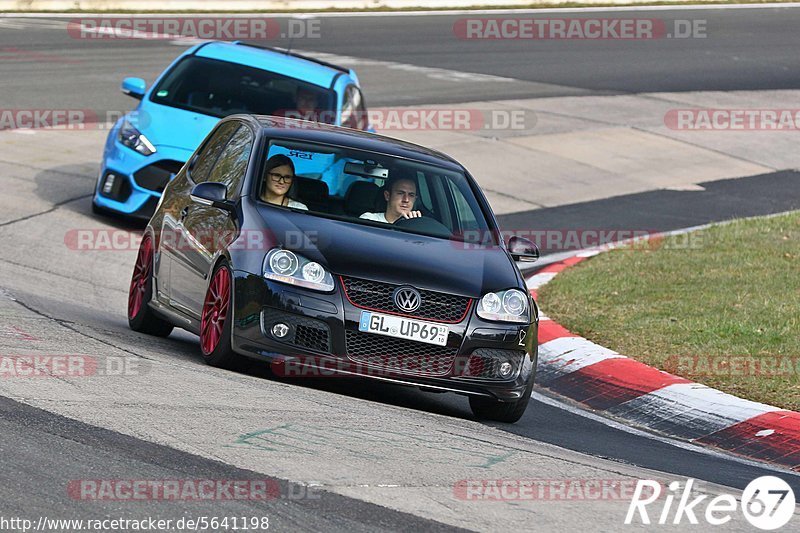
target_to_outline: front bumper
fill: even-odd
[[[103,161],[96,185],[93,201],[96,206],[102,210],[111,211],[134,218],[149,220],[154,212],[165,186],[174,176],[191,155],[191,151],[172,147],[158,146],[158,152],[149,156],[144,156],[122,145],[114,139],[117,130],[113,130],[106,146]],[[104,188],[109,174],[113,174],[115,178],[113,187]]]
[[[279,375],[295,377],[321,377],[356,376],[462,394],[492,397],[502,401],[513,401],[522,397],[535,374],[537,354],[537,323],[516,325],[487,322],[476,316],[474,304],[459,323],[447,323],[449,330],[447,345],[442,347],[357,331],[362,309],[345,298],[341,282],[331,294],[320,293],[277,283],[247,272],[235,271],[234,276],[234,315],[232,345],[237,353],[270,363]],[[289,333],[280,341],[271,332],[271,326],[278,322],[289,325]],[[513,363],[513,372],[505,379],[494,372],[502,360]],[[411,346],[413,355],[397,355]]]

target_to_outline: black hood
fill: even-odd
[[[519,287],[521,282],[511,260],[505,251],[498,247],[475,246],[456,241],[331,219],[267,207],[258,207],[261,212],[268,215],[269,231],[283,247],[324,265],[332,274],[397,284],[409,284],[418,288],[477,298],[490,291]]]

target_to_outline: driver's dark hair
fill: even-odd
[[[268,173],[274,169],[283,166],[289,166],[291,169],[292,175],[296,177],[295,167],[291,158],[283,154],[275,154],[266,161],[260,196],[264,196],[267,189],[267,181],[269,178]],[[286,195],[290,200],[295,200],[295,193],[297,189],[297,179],[293,179],[292,184]]]
[[[384,183],[382,190],[389,192],[390,196],[396,183],[402,181],[411,181],[419,192],[419,186],[412,172],[399,169],[393,169],[390,174],[390,176]],[[376,198],[376,208],[380,211],[385,211],[387,204],[383,193],[380,193]]]
[[[395,185],[396,184],[401,181],[409,181],[413,183],[417,189],[419,188],[416,180],[411,173],[407,172],[399,172],[395,170],[386,181],[383,188],[391,194]]]

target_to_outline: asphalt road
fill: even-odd
[[[539,231],[550,230],[622,230],[652,233],[669,231],[740,218],[760,216],[800,209],[800,171],[787,170],[769,174],[699,183],[703,190],[667,190],[663,189],[587,202],[514,213],[498,216],[500,228],[531,228]],[[541,243],[542,256],[566,250],[548,250],[545,243]],[[533,265],[530,272],[538,268]]]
[[[589,17],[652,18],[673,29],[676,20],[703,22],[703,37],[679,39],[613,40],[468,40],[455,37],[454,24],[466,15],[327,17],[319,21],[317,37],[293,39],[292,48],[379,61],[497,76],[515,81],[475,83],[466,76],[461,83],[446,84],[414,71],[405,71],[400,86],[388,82],[386,69],[374,68],[359,69],[371,105],[426,104],[493,99],[581,94],[611,94],[668,91],[712,91],[792,89],[800,82],[800,58],[796,52],[796,28],[800,23],[800,9],[779,7],[755,10],[667,10],[565,15],[571,18]],[[20,107],[87,104],[97,110],[129,109],[131,102],[116,91],[123,76],[139,76],[151,81],[182,49],[166,41],[71,39],[65,28],[68,18],[55,21],[38,19],[0,19],[0,89],[5,107]],[[278,38],[266,42],[276,46],[290,45],[289,40]],[[289,29],[285,18],[276,17],[284,31]],[[558,18],[565,16],[534,14],[530,16]]]
[[[473,445],[528,454],[505,470],[487,470],[486,476],[594,477],[603,472],[641,477],[663,473],[738,488],[773,470],[617,429],[553,402],[534,399],[523,419],[515,426],[475,424],[464,398],[360,382],[278,383],[256,367],[240,376],[201,367],[195,338],[179,332],[162,342],[130,334],[122,311],[132,256],[87,256],[64,251],[59,228],[120,224],[91,217],[86,199],[93,185],[90,169],[99,151],[96,144],[51,147],[57,154],[70,153],[72,166],[46,160],[49,137],[41,144],[0,155],[8,184],[18,185],[29,206],[1,204],[22,214],[0,225],[4,264],[0,287],[15,299],[1,298],[0,314],[7,325],[30,330],[42,345],[5,343],[4,351],[18,349],[110,351],[145,357],[155,366],[145,381],[3,385],[0,400],[2,514],[39,515],[48,512],[78,516],[159,514],[164,517],[204,513],[269,514],[282,529],[425,530],[447,527],[424,516],[481,530],[510,519],[486,508],[453,511],[426,490],[447,485],[454,471],[463,476],[478,475],[462,466],[458,455],[415,458],[411,452],[417,444],[390,432],[419,434],[429,447],[441,433],[473,437]],[[353,58],[372,105],[404,105],[525,97],[665,91],[770,89],[797,88],[800,59],[795,51],[799,9],[779,8],[753,11],[681,10],[652,12],[651,18],[707,20],[708,38],[627,42],[555,41],[465,41],[452,38],[455,16],[323,18],[321,39],[296,40],[293,47]],[[71,39],[59,24],[40,19],[8,22],[0,18],[0,108],[90,108],[100,112],[130,109],[132,102],[117,91],[122,76],[133,75],[152,80],[184,46],[143,40],[94,42]],[[502,221],[516,226],[671,229],[702,222],[796,208],[796,174],[780,173],[756,180],[708,185],[705,193],[652,193],[506,216]],[[176,507],[152,502],[138,506],[77,502],[65,497],[64,484],[81,477],[162,479],[180,477],[248,478],[267,472],[288,492],[287,479],[303,480],[316,470],[329,481],[322,500],[199,504]],[[312,447],[312,455],[295,455],[291,448],[266,460],[228,444],[229,427],[257,429],[281,422],[317,427],[332,444]],[[535,510],[544,525],[581,524],[552,506]],[[356,446],[372,426],[380,426],[393,448],[381,442]],[[261,426],[258,413],[238,408],[246,398],[265,410]],[[614,513],[602,508],[596,524],[614,524]],[[297,412],[276,410],[270,401],[298,404]],[[784,474],[795,490],[800,492],[800,476]],[[463,72],[490,76],[472,84]],[[45,410],[26,406],[4,397],[15,397]],[[389,496],[382,484],[400,487]],[[387,507],[415,510],[414,514],[391,511]],[[441,506],[432,512],[427,497]],[[337,432],[352,427],[352,436]]]
[[[259,527],[252,529],[286,531],[300,527],[306,530],[325,531],[457,531],[457,528],[324,491],[316,487],[291,483],[104,429],[77,422],[0,396],[0,451],[3,467],[0,471],[0,496],[3,516],[29,519],[36,523],[41,516],[47,519],[90,520],[105,516],[126,520],[141,520],[147,516],[170,521],[176,526],[181,519],[198,521],[199,517],[238,517],[257,518]],[[86,479],[88,472],[100,479],[172,480],[179,479],[228,480],[251,483],[257,499],[201,500],[147,500],[122,504],[109,500],[81,500],[79,487],[66,497],[64,487],[75,486],[75,481]],[[46,528],[50,530],[79,530],[73,527]],[[269,525],[262,528],[261,517],[268,517]],[[259,482],[267,489],[258,493]]]

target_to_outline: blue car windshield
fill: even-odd
[[[162,79],[152,92],[151,101],[161,104],[221,118],[232,114],[243,113],[284,116],[335,124],[335,93],[330,90],[264,70],[228,62],[193,56],[188,56],[175,65]]]
[[[263,175],[258,186],[258,196],[261,201],[273,205],[278,204],[314,215],[345,219],[354,223],[373,225],[415,233],[484,244],[496,244],[494,236],[468,179],[463,173],[421,162],[347,148],[298,141],[271,140]],[[415,211],[413,221],[401,220],[410,211]]]

